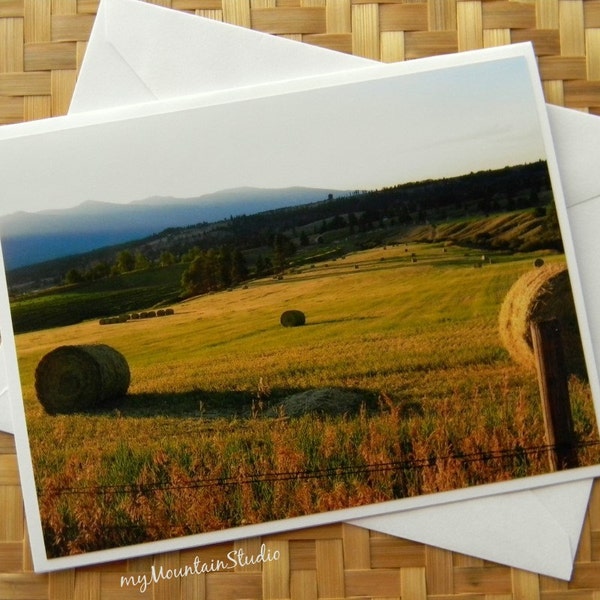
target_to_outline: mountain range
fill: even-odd
[[[21,211],[0,218],[0,227],[5,266],[9,270],[58,258],[77,254],[146,237],[172,227],[182,227],[195,224],[215,222],[233,216],[256,213],[289,206],[295,206],[327,199],[330,194],[335,197],[348,192],[336,190],[296,187],[277,189],[263,189],[246,187],[218,192],[193,198],[155,197],[123,204],[95,201],[86,201],[73,208],[65,209],[50,209],[33,213]]]

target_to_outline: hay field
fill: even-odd
[[[56,556],[290,517],[545,472],[545,454],[526,450],[545,445],[535,373],[513,362],[502,346],[498,330],[498,315],[504,296],[519,276],[532,268],[534,255],[495,256],[481,268],[472,268],[482,254],[462,248],[421,244],[410,247],[399,245],[356,253],[329,263],[305,267],[280,281],[268,279],[251,282],[247,288],[200,297],[178,305],[174,316],[103,326],[95,322],[21,335],[16,339],[24,379],[24,396],[48,550]],[[40,358],[57,345],[103,343],[113,346],[128,359],[132,377],[128,397],[118,406],[99,413],[49,417],[44,413],[33,392],[33,373]],[[311,415],[292,420],[276,407],[290,394],[325,387],[346,387],[364,395],[363,408],[356,413],[324,418]],[[598,439],[589,388],[585,382],[573,377],[570,388],[579,442]],[[282,328],[278,321],[282,311],[302,309],[308,322],[300,328]],[[599,460],[594,446],[580,451],[582,465]],[[561,262],[562,256],[545,256],[547,262]]]

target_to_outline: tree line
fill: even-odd
[[[450,219],[508,211],[530,207],[542,210],[552,193],[546,162],[540,162],[474,173],[457,177],[408,183],[375,190],[362,191],[358,190],[336,198],[331,195],[319,202],[249,215],[233,216],[219,223],[173,228],[119,248],[106,248],[86,254],[36,265],[8,275],[13,279],[47,281],[54,279],[56,283],[75,284],[94,281],[138,270],[166,267],[176,264],[188,264],[187,271],[181,283],[184,296],[206,289],[213,290],[237,284],[250,276],[261,276],[280,273],[297,249],[327,239],[328,232],[339,231],[339,236],[350,236],[384,228],[437,223]],[[553,227],[545,235],[545,243],[556,235]]]
[[[121,250],[117,255],[114,262],[100,261],[95,262],[86,269],[70,268],[64,278],[64,283],[68,285],[80,284],[117,276],[135,271],[141,271],[156,268],[165,268],[180,263],[188,264],[181,278],[182,296],[186,297],[226,289],[244,282],[251,277],[259,277],[283,272],[287,265],[289,258],[295,254],[297,246],[286,234],[278,233],[273,235],[270,241],[272,252],[268,255],[258,254],[251,269],[241,248],[229,244],[205,249],[195,246],[187,250],[184,254],[177,256],[172,251],[163,251],[155,262],[140,250],[134,251],[127,249]]]

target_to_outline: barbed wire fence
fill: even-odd
[[[500,462],[518,459],[523,460],[544,455],[551,450],[560,450],[559,446],[546,444],[528,447],[517,446],[510,449],[483,451],[468,453],[455,453],[427,457],[422,459],[402,460],[368,464],[341,466],[321,469],[288,471],[259,472],[246,475],[193,479],[177,483],[159,481],[144,483],[135,483],[104,485],[38,488],[38,496],[49,492],[55,495],[80,494],[104,495],[119,494],[145,495],[156,492],[176,491],[193,489],[226,487],[281,482],[293,480],[323,479],[356,475],[361,476],[387,472],[397,472],[416,471],[437,467],[444,463],[452,461],[463,464]],[[575,450],[600,446],[600,440],[574,443]]]

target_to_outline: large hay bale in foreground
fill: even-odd
[[[530,328],[532,322],[557,318],[564,348],[568,372],[584,376],[586,372],[580,335],[571,287],[566,264],[547,264],[527,272],[518,279],[506,295],[499,314],[499,329],[502,342],[513,359],[520,364],[535,370],[535,360]]]
[[[125,357],[115,349],[107,345],[94,345],[60,346],[45,355],[40,361],[35,372],[35,387],[38,399],[48,414],[70,413],[88,410],[104,406],[124,396],[130,384],[130,370]]]

